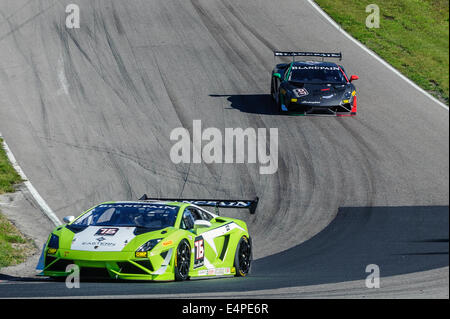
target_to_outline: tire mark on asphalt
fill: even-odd
[[[247,72],[243,72],[243,69],[248,68],[247,64],[251,62],[250,60],[245,61],[242,59],[246,59],[246,55],[240,50],[233,45],[232,40],[226,36],[227,32],[222,27],[219,23],[216,22],[200,4],[198,0],[191,0],[191,3],[206,28],[211,36],[219,46],[222,50],[229,61],[235,66],[235,70],[240,73],[247,83],[255,83],[255,81],[251,75]]]
[[[64,64],[64,71],[67,79],[69,83],[69,87],[74,88],[68,92],[75,94],[75,97],[80,105],[83,105],[83,103],[91,104],[88,97],[82,81],[74,62],[72,56],[68,39],[68,34],[70,35],[72,33],[63,26],[55,22],[54,27],[59,38],[62,44],[62,52]]]
[[[374,194],[376,194],[376,183],[377,179],[374,172],[374,167],[376,167],[376,163],[371,162],[374,161],[376,162],[379,158],[378,154],[362,136],[363,135],[357,132],[353,126],[354,123],[349,123],[346,121],[337,121],[337,123],[343,127],[350,135],[354,141],[360,152],[359,156],[361,157],[362,161],[359,162],[365,167],[362,171],[366,178],[368,188],[366,192],[367,196],[367,206],[372,208],[374,201]]]
[[[123,35],[125,33],[124,28],[117,12],[113,1],[112,4],[112,12],[113,16],[114,24],[119,35]]]
[[[152,165],[148,165],[144,162],[148,162],[150,160],[148,158],[144,159],[124,152],[116,149],[94,145],[83,145],[57,140],[53,138],[49,138],[42,136],[37,136],[38,138],[45,139],[53,142],[59,144],[64,145],[68,147],[79,149],[85,151],[91,151],[95,152],[104,153],[110,156],[116,156],[133,162],[139,166],[153,175],[162,177],[172,179],[177,181],[185,179],[187,172],[181,173],[179,175],[173,174],[173,169],[169,168],[165,169],[160,162],[153,162]],[[216,185],[216,183],[210,182],[205,183],[203,177],[190,173],[191,180],[189,182],[195,185],[200,186],[204,186],[206,185],[209,189],[217,191],[220,190]]]
[[[13,28],[10,28],[10,31],[0,37],[0,42],[2,41],[11,35],[12,35],[17,31],[28,24],[33,21],[40,16],[45,13],[50,9],[57,4],[59,4],[59,1],[55,1],[53,4],[35,14],[29,18]]]
[[[118,67],[119,73],[122,78],[121,83],[125,84],[134,97],[137,104],[144,104],[144,100],[140,94],[139,91],[135,85],[133,80],[121,56],[119,51],[114,42],[113,38],[110,34],[103,19],[102,18],[102,23],[103,27],[109,47]]]
[[[260,33],[243,18],[242,17],[234,8],[232,4],[228,1],[224,0],[224,4],[227,9],[248,31],[252,33],[255,38],[259,40],[262,44],[272,51],[276,50],[276,47],[269,41]]]

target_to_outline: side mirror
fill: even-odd
[[[203,220],[196,220],[194,223],[194,230],[200,228],[208,228],[212,226],[212,225],[209,221]]]
[[[350,78],[350,82],[355,81],[353,80],[357,80],[360,78],[356,75],[352,75]]]
[[[74,216],[67,216],[63,218],[63,220],[65,223],[69,223],[73,221],[75,218]]]
[[[279,73],[274,73],[273,76],[274,77],[281,79],[281,74]]]

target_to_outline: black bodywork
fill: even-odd
[[[316,61],[294,61],[289,63],[284,63],[276,65],[272,72],[271,89],[271,95],[280,113],[288,113],[302,115],[320,115],[349,116],[356,115],[356,90],[351,81],[358,78],[355,76],[350,78],[345,72],[342,66],[332,62]],[[284,53],[283,56],[291,56],[296,53]],[[309,55],[305,54],[301,56],[310,56],[318,53],[312,53]]]

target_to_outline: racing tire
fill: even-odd
[[[176,281],[186,281],[189,277],[190,264],[191,254],[191,250],[189,244],[184,238],[177,247],[175,258],[175,263],[174,272]]]
[[[235,257],[234,266],[236,270],[236,277],[244,277],[248,275],[251,270],[252,254],[252,249],[251,240],[245,236],[242,236],[238,243],[236,250]]]
[[[274,92],[275,92],[274,87],[274,81],[272,77],[271,84],[271,92],[270,96],[271,94],[271,99],[274,101],[276,101]]]

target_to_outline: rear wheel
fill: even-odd
[[[175,259],[175,280],[178,281],[183,281],[188,279],[189,277],[190,261],[190,255],[191,255],[189,243],[185,240],[183,239],[179,244],[177,248]]]
[[[247,276],[250,272],[252,257],[252,251],[251,242],[246,236],[242,236],[238,244],[236,249],[234,266],[236,270],[236,276],[243,277]]]

